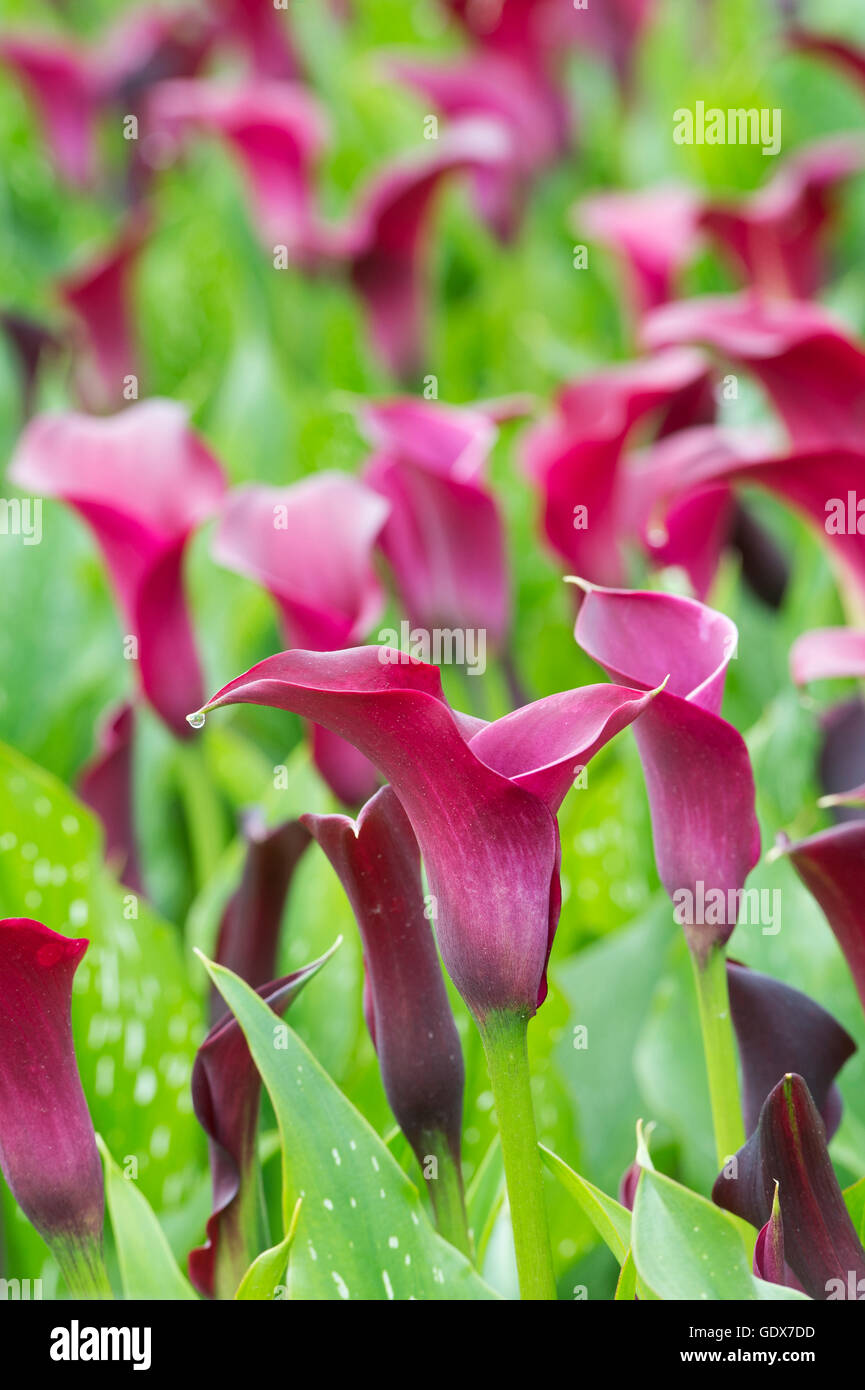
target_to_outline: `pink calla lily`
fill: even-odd
[[[129,377],[136,377],[136,393],[138,370],[130,298],[132,276],[147,233],[144,221],[140,219],[123,231],[116,243],[108,252],[61,281],[58,287],[61,298],[75,316],[85,350],[90,359],[84,369],[76,362],[80,390],[85,402],[98,406],[104,403],[115,404],[121,400]]]
[[[637,320],[671,299],[679,273],[695,255],[699,240],[700,203],[698,197],[686,188],[671,186],[646,190],[592,194],[584,198],[575,210],[573,221],[576,231],[607,247],[623,260],[631,281],[631,295]]]
[[[116,416],[98,418],[69,412],[36,417],[26,428],[19,441],[8,475],[17,485],[38,494],[57,497],[75,509],[91,529],[101,549],[121,611],[137,644],[137,667],[142,689],[155,710],[179,738],[188,735],[185,710],[201,686],[201,673],[183,589],[182,566],[185,547],[193,529],[216,510],[224,489],[223,473],[215,458],[189,427],[185,410],[174,402],[155,399],[133,405]]]
[[[374,567],[373,552],[388,515],[388,505],[377,493],[351,477],[333,472],[324,472],[285,488],[269,488],[252,485],[233,490],[226,499],[214,544],[214,555],[220,563],[255,580],[269,591],[280,608],[286,638],[295,646],[326,652],[363,641],[384,607],[384,594]],[[371,795],[378,782],[374,767],[350,745],[326,728],[313,727],[313,752],[317,767],[336,795],[348,805],[358,805]]]

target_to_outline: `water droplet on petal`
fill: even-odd
[[[204,726],[206,718],[204,711],[197,711],[187,715],[186,718],[191,727],[198,729]]]

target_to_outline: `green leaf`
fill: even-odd
[[[860,1242],[865,1242],[865,1176],[844,1190],[843,1197]]]
[[[506,1198],[506,1189],[500,1140],[496,1134],[466,1192],[466,1202],[469,1225],[473,1236],[475,1259],[478,1266],[482,1268],[485,1255],[493,1230]]]
[[[615,1290],[614,1301],[633,1301],[636,1294],[637,1272],[632,1250],[629,1249],[625,1260],[621,1267],[619,1279]]]
[[[573,1171],[567,1163],[543,1145],[539,1145],[543,1162],[578,1203],[586,1216],[616,1258],[621,1267],[627,1258],[631,1242],[631,1214],[615,1200]]]
[[[275,1036],[273,1014],[254,992],[227,969],[204,961],[210,975],[240,1023],[273,1105],[283,1142],[283,1203],[286,1220],[298,1197],[304,1199],[288,1277],[289,1296],[294,1299],[431,1300],[495,1299],[496,1295],[477,1275],[467,1260],[433,1231],[416,1189],[396,1163],[385,1145],[332,1081],[294,1032],[283,1024]]]
[[[169,1300],[198,1300],[195,1292],[179,1270],[158,1220],[135,1180],[124,1177],[101,1137],[96,1135],[104,1166],[107,1204],[116,1247],[124,1297],[128,1299]]]
[[[264,1251],[256,1257],[243,1277],[235,1295],[237,1301],[272,1301],[280,1296],[280,1290],[284,1288],[283,1278],[288,1261],[290,1248],[294,1239],[303,1199],[298,1197],[286,1235],[278,1245]]]
[[[800,1299],[805,1296],[754,1278],[739,1231],[733,1220],[713,1204],[660,1173],[644,1170],[640,1176],[633,1216],[633,1247],[638,1273],[652,1291],[663,1300],[723,1300]]]

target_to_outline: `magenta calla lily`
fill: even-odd
[[[133,744],[135,724],[135,713],[133,704],[126,702],[109,712],[100,730],[95,754],[82,770],[78,782],[78,794],[100,819],[105,835],[105,855],[124,884],[136,892],[142,891],[134,821],[133,792]]]
[[[505,243],[516,235],[532,181],[565,151],[567,119],[563,117],[562,102],[536,73],[508,55],[480,51],[459,64],[435,65],[406,60],[394,60],[387,66],[396,78],[428,99],[449,118],[483,117],[501,124],[509,139],[509,155],[499,166],[479,167],[473,175],[476,207],[493,233]]]
[[[529,430],[523,442],[525,470],[542,491],[544,529],[551,545],[567,563],[594,583],[620,583],[624,577],[624,545],[634,534],[644,504],[635,479],[626,472],[622,456],[626,442],[640,423],[655,416],[655,429],[661,436],[712,418],[714,408],[707,360],[699,353],[687,350],[667,352],[591,375],[562,389],[559,395],[557,416]]]
[[[214,955],[216,963],[225,966],[257,990],[274,977],[282,916],[296,868],[310,841],[310,835],[298,821],[290,820],[268,829],[260,812],[254,810],[244,815],[241,827],[245,853],[240,883],[226,905],[221,919]],[[213,1023],[227,1011],[221,997],[215,989],[211,995],[211,1016]]]
[[[0,60],[13,69],[35,102],[58,173],[72,185],[84,187],[93,182],[96,170],[95,135],[101,92],[86,51],[69,44],[17,35],[0,38]]]
[[[196,1289],[207,1297],[232,1298],[260,1244],[256,1143],[261,1081],[242,1030],[233,1015],[227,1013],[212,1028],[197,1051],[191,1082],[193,1105],[198,1120],[208,1137],[214,1207],[207,1223],[206,1244],[189,1252],[189,1276]],[[278,1018],[282,1016],[301,990],[326,962],[327,956],[287,976],[258,988],[257,992]]]
[[[834,187],[863,168],[865,145],[861,140],[834,136],[790,155],[778,174],[761,189],[736,204],[716,203],[704,207],[699,224],[717,241],[749,286],[769,295],[785,295],[806,299],[818,291],[823,279],[822,235],[831,215]]]
[[[10,918],[0,921],[0,1133],[0,1167],[19,1206],[53,1250],[73,1292],[90,1285],[92,1291],[107,1292],[102,1261],[102,1234],[104,1211],[103,1176],[92,1123],[77,1068],[71,1024],[72,979],[89,942],[65,937],[32,919]]]
[[[366,483],[387,499],[390,510],[378,542],[391,567],[403,605],[413,623],[428,631],[437,628],[483,629],[494,646],[503,643],[509,621],[509,589],[503,523],[497,504],[484,479],[485,465],[497,432],[484,408],[454,407],[408,398],[364,406],[362,420],[376,450],[364,473]]]
[[[249,485],[235,490],[227,497],[214,543],[214,556],[224,565],[246,575],[266,587],[280,607],[286,639],[296,646],[313,650],[331,650],[358,643],[366,637],[384,607],[384,594],[374,567],[373,551],[388,516],[388,503],[363,483],[336,472],[324,472],[283,489]],[[357,750],[325,728],[313,729],[313,752],[317,767],[336,795],[348,805],[358,805],[371,795],[377,784],[375,770]]]
[[[697,959],[704,959],[712,945],[726,942],[737,923],[740,892],[760,853],[760,835],[754,809],[755,791],[749,756],[740,734],[719,715],[726,671],[736,649],[737,633],[732,621],[697,601],[668,594],[605,589],[589,586],[582,600],[575,631],[577,643],[616,681],[647,690],[670,678],[634,730],[646,780],[658,872]]]
[[[546,965],[560,909],[559,845],[555,813],[576,773],[606,742],[645,711],[655,694],[597,685],[547,697],[465,737],[469,727],[460,723],[443,698],[438,669],[383,648],[369,647],[334,653],[289,651],[263,661],[219,691],[198,714],[235,703],[263,704],[294,711],[349,739],[390,781],[410,820],[423,855],[431,891],[438,903],[437,937],[447,971],[468,1005],[481,1020],[493,1011],[512,1011],[530,1017],[544,998]]]
[[[797,686],[820,680],[850,678],[865,679],[865,631],[842,627],[811,630],[798,637],[791,648],[790,659],[791,675]]]
[[[182,584],[182,566],[185,547],[192,530],[216,510],[225,486],[219,463],[189,427],[182,406],[163,399],[139,403],[112,417],[98,418],[70,412],[37,417],[27,426],[18,443],[8,476],[19,486],[40,495],[56,497],[73,507],[90,527],[102,551],[120,609],[136,642],[140,684],[151,705],[179,738],[188,735],[185,712],[201,687],[201,673]]]
[[[705,344],[757,376],[783,419],[795,449],[802,452],[834,447],[860,451],[865,410],[865,352],[825,310],[809,302],[760,298],[752,293],[733,296],[709,296],[665,305],[649,316],[643,327],[644,344],[651,349],[694,343]]]
[[[623,260],[631,282],[631,295],[637,319],[673,298],[678,275],[694,256],[698,247],[700,206],[697,196],[684,187],[653,187],[647,191],[600,193],[586,196],[577,207],[572,220],[576,231],[607,247]]]
[[[317,243],[314,183],[315,167],[326,140],[326,125],[320,106],[306,89],[289,83],[258,79],[233,88],[204,77],[162,82],[151,91],[148,108],[148,124],[155,153],[163,159],[165,142],[182,142],[189,133],[212,134],[225,141],[239,161],[248,186],[256,228],[268,249],[284,245],[294,262],[305,263],[314,256]]]
[[[803,1077],[793,1073],[779,1080],[763,1105],[757,1129],[714,1185],[713,1198],[717,1204],[762,1229],[772,1218],[776,1185],[784,1237],[784,1258],[810,1298],[823,1300],[838,1296],[835,1285],[847,1290],[851,1274],[854,1287],[865,1275],[865,1251],[858,1240],[827,1150],[825,1129]]]
[[[85,349],[92,359],[95,383],[78,367],[82,394],[86,400],[93,399],[94,405],[120,402],[128,375],[137,376],[138,370],[131,311],[131,281],[146,234],[146,228],[140,220],[123,232],[112,249],[92,263],[62,281],[58,287],[60,296],[75,316]]]
[[[290,25],[284,13],[275,7],[271,0],[215,0],[214,9],[222,36],[233,46],[238,45],[244,50],[253,74],[261,79],[296,80],[302,76],[301,64],[292,39]]]
[[[464,1068],[461,1046],[441,970],[428,907],[423,894],[419,849],[409,820],[392,788],[383,786],[362,809],[356,822],[339,815],[305,815],[301,820],[330,860],[350,901],[362,939],[365,970],[367,1021],[376,1050],[387,1100],[426,1175],[429,1157],[453,1166],[456,1193],[437,1171],[427,1187],[437,1213],[450,1202],[462,1209],[462,1185],[459,1171]],[[455,1227],[465,1224],[463,1210],[452,1220]]]
[[[831,1139],[840,1124],[842,1105],[840,1093],[835,1083],[837,1074],[857,1049],[854,1040],[826,1010],[798,990],[736,962],[726,962],[731,1012],[739,1046],[743,1080],[743,1105],[746,1133],[750,1135],[756,1128],[764,1101],[784,1074],[794,1071],[803,1076]]]

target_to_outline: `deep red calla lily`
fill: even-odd
[[[214,955],[216,963],[225,966],[256,989],[272,981],[275,971],[280,928],[285,905],[295,871],[302,855],[310,842],[310,835],[297,820],[289,820],[271,829],[266,826],[260,812],[251,811],[242,818],[242,834],[246,850],[240,883],[226,905],[221,919]],[[224,1002],[216,989],[211,992],[211,1022],[215,1021],[227,1012]]]
[[[292,651],[273,656],[222,688],[192,720],[199,725],[206,711],[237,703],[263,704],[294,711],[351,740],[391,783],[410,820],[423,855],[431,891],[438,903],[437,936],[446,970],[479,1020],[496,1009],[532,1015],[545,995],[546,964],[560,908],[559,845],[555,813],[577,772],[609,739],[643,713],[655,695],[616,687],[593,686],[547,697],[485,727],[456,716],[444,700],[438,669],[388,649],[369,647],[331,653]]]
[[[99,733],[96,753],[81,771],[78,783],[78,795],[100,818],[105,834],[105,855],[123,882],[136,892],[142,891],[134,821],[133,794],[133,743],[135,723],[134,707],[128,702],[110,711]]]
[[[142,689],[153,707],[179,738],[188,735],[185,713],[201,687],[200,668],[182,585],[182,565],[185,546],[193,529],[216,510],[225,487],[220,465],[189,427],[184,407],[171,401],[154,399],[136,404],[116,416],[101,418],[72,413],[42,415],[31,421],[20,438],[8,473],[11,480],[27,491],[58,498],[74,508],[89,525],[103,553],[119,606],[138,644],[137,665]]]
[[[408,398],[366,405],[361,415],[376,451],[364,474],[365,481],[388,501],[390,510],[378,542],[391,567],[402,601],[411,621],[427,631],[437,628],[484,629],[492,645],[500,645],[506,634],[509,615],[509,593],[503,522],[496,502],[484,479],[485,465],[497,432],[484,408],[455,407]]]
[[[227,1014],[213,1026],[196,1054],[191,1082],[194,1111],[208,1138],[214,1206],[207,1224],[207,1243],[189,1253],[189,1274],[194,1287],[207,1297],[232,1299],[247,1268],[262,1246],[258,1233],[258,1208],[260,1200],[255,1161],[261,1081],[242,1030],[233,1015]],[[326,962],[328,955],[296,972],[258,988],[257,992],[280,1018],[305,985]]]
[[[0,1167],[19,1206],[55,1253],[64,1272],[80,1263],[95,1271],[101,1261],[104,1196],[103,1177],[93,1127],[77,1069],[71,1023],[72,978],[89,942],[66,938],[35,920],[12,918],[0,922]]]
[[[713,1199],[719,1205],[762,1229],[772,1217],[776,1183],[784,1236],[784,1257],[810,1298],[823,1300],[837,1296],[836,1281],[846,1290],[851,1276],[854,1287],[865,1275],[865,1253],[856,1235],[827,1150],[825,1129],[803,1077],[792,1073],[779,1081],[765,1101],[757,1129],[714,1184]]]
[[[285,15],[273,4],[273,0],[215,0],[214,7],[222,35],[232,47],[240,46],[245,52],[254,76],[265,79],[294,80],[302,76],[301,62],[292,39],[290,26]]]
[[[350,900],[363,943],[368,1023],[378,1057],[384,1089],[395,1117],[421,1163],[445,1141],[455,1162],[459,1165],[464,1068],[460,1043],[441,970],[421,879],[419,848],[409,820],[391,787],[382,787],[362,809],[356,822],[340,815],[303,815],[302,822],[327,855]],[[436,1182],[430,1182],[430,1195],[436,1201]]]
[[[755,789],[748,751],[739,733],[720,716],[726,669],[736,650],[737,632],[731,620],[695,600],[662,593],[603,589],[588,585],[580,607],[575,634],[577,642],[615,681],[650,690],[669,676],[668,683],[633,727],[646,780],[658,872],[697,959],[704,958],[712,945],[726,942],[737,923],[740,892],[760,853],[760,835],[754,808]]]
[[[384,594],[374,566],[373,552],[388,515],[388,504],[378,494],[354,478],[334,472],[323,472],[282,489],[251,485],[234,490],[227,496],[214,543],[214,555],[221,563],[256,580],[269,590],[281,610],[286,638],[292,645],[313,650],[331,650],[363,641],[384,607]],[[317,767],[336,795],[348,805],[359,805],[373,793],[378,781],[374,768],[351,746],[326,729],[313,727],[313,752]]]
[[[121,233],[115,246],[91,263],[63,280],[58,287],[60,296],[75,316],[83,343],[92,360],[93,384],[88,373],[76,362],[81,394],[85,401],[94,405],[116,404],[122,400],[126,377],[138,375],[137,354],[134,338],[130,297],[132,276],[147,233],[145,223],[140,219]]]
[[[797,873],[821,907],[844,955],[865,1009],[865,842],[865,821],[857,820],[848,822],[793,843],[781,836],[778,848],[789,857]]]

